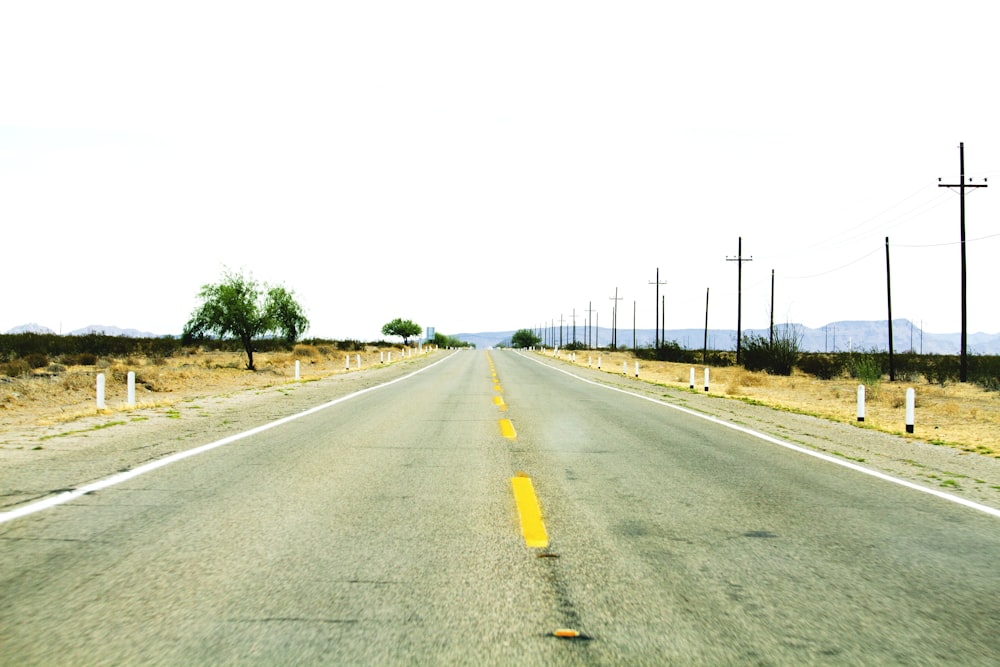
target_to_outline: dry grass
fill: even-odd
[[[16,378],[0,377],[0,430],[10,430],[23,426],[49,425],[98,414],[109,414],[153,406],[166,406],[198,396],[220,394],[293,382],[295,360],[300,361],[300,381],[309,381],[357,370],[357,356],[361,356],[361,369],[380,364],[380,351],[386,355],[392,349],[392,362],[402,360],[400,348],[369,348],[362,352],[350,352],[350,371],[346,369],[345,357],[349,353],[326,346],[296,345],[292,352],[258,353],[254,355],[257,372],[245,371],[246,356],[240,352],[195,351],[169,358],[129,358],[99,359],[95,366],[51,366]],[[96,406],[96,378],[99,373],[105,374],[105,410],[99,412]],[[136,376],[136,406],[127,406],[127,375],[131,370]]]
[[[865,427],[916,438],[935,444],[952,446],[962,450],[1000,457],[1000,393],[987,391],[975,385],[957,383],[946,386],[924,382],[910,383],[885,381],[866,389]],[[711,367],[709,394],[728,397],[857,425],[857,380],[847,379],[821,380],[797,371],[789,377],[775,376],[749,371],[739,367]],[[640,361],[640,380],[683,389],[689,389],[691,365],[665,362]],[[601,371],[621,374],[624,361],[630,376],[634,376],[635,358],[628,352],[601,353]],[[908,387],[915,388],[915,435],[905,434],[905,392]],[[585,366],[590,362],[596,369],[599,354],[595,352],[577,352],[575,364]],[[704,394],[704,366],[693,366],[695,370],[695,390]],[[560,357],[567,361],[568,353],[561,351]]]

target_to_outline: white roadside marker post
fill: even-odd
[[[638,378],[639,376],[639,363],[637,360],[635,363],[635,377]]]
[[[908,388],[906,391],[906,433],[914,433],[914,423],[915,401],[915,392],[913,388]]]
[[[709,391],[709,369],[707,366],[704,370],[704,391],[707,392]]]
[[[301,376],[300,373],[300,360],[296,359],[295,361],[294,376],[295,381],[299,381]]]
[[[96,399],[97,409],[101,410],[105,409],[105,375],[102,373],[98,373],[96,381]]]
[[[127,404],[130,406],[134,406],[136,402],[135,393],[135,374],[133,371],[129,371],[127,375]]]
[[[689,389],[693,389],[695,385],[695,370],[692,366],[690,369],[690,380]]]
[[[865,385],[859,385],[857,391],[857,422],[865,422]]]
[[[357,370],[361,370],[361,361],[360,354],[356,354],[356,366]]]

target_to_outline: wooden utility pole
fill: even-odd
[[[656,284],[656,318],[654,323],[655,329],[654,343],[655,349],[659,348],[661,343],[660,334],[660,301],[659,286],[668,284],[666,281],[661,282],[659,278],[659,270],[657,267],[656,272],[656,279],[655,283],[651,282],[649,284]]]
[[[771,283],[771,296],[770,319],[770,325],[769,344],[773,349],[774,341],[774,304],[775,282],[775,272],[772,268]]]
[[[708,331],[709,298],[710,288],[706,288],[706,296],[705,319],[704,339],[703,346],[703,364],[707,364]]]
[[[967,348],[967,298],[966,245],[965,220],[965,188],[983,188],[988,186],[985,181],[981,184],[975,184],[966,182],[964,167],[964,141],[960,145],[960,184],[947,184],[939,183],[939,187],[959,188],[960,200],[960,236],[961,258],[961,341],[960,382],[966,382],[968,375]]]
[[[895,381],[894,364],[894,352],[892,323],[891,292],[890,257],[889,250],[889,237],[885,237],[886,264],[887,284],[888,325],[888,331],[889,377],[890,381]]]
[[[589,301],[587,311],[588,315],[587,326],[587,345],[588,349],[592,349],[592,344],[591,335],[593,315],[592,302]]]
[[[618,288],[616,287],[614,297],[609,297],[609,299],[614,301],[613,309],[612,328],[612,335],[611,348],[617,350],[617,302],[624,298],[618,296]]]
[[[739,236],[738,247],[738,256],[735,258],[726,257],[726,261],[736,261],[738,268],[738,307],[737,330],[736,355],[736,364],[739,365],[741,358],[741,311],[742,289],[742,263],[752,261],[752,257],[744,259],[742,256],[742,238]]]

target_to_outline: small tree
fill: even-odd
[[[541,339],[532,331],[528,329],[520,329],[513,334],[511,338],[511,346],[515,348],[527,348],[532,347],[540,343]]]
[[[225,270],[220,283],[203,285],[198,295],[202,302],[193,312],[190,320],[184,325],[183,336],[185,341],[213,332],[221,338],[232,336],[240,340],[247,355],[247,370],[255,370],[253,359],[253,340],[262,336],[277,333],[290,342],[294,342],[308,327],[309,323],[291,292],[282,287],[270,287],[258,283],[253,277]]]
[[[301,307],[294,297],[294,293],[281,286],[269,288],[267,296],[267,309],[278,329],[282,331],[285,339],[289,344],[294,344],[309,326],[309,321],[305,316]]]
[[[421,335],[423,330],[419,325],[409,320],[404,320],[400,318],[395,318],[383,326],[381,331],[383,335],[392,336],[400,336],[403,340],[403,344],[407,345],[410,338]]]

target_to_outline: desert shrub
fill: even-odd
[[[710,350],[704,355],[703,363],[710,366],[719,367],[729,367],[735,365],[735,353],[727,351]]]
[[[43,368],[47,366],[49,362],[47,355],[43,353],[31,353],[24,357],[25,362],[33,369]]]
[[[345,351],[363,351],[365,348],[365,344],[358,340],[347,339],[347,340],[336,341],[336,346],[338,350]]]
[[[293,347],[293,357],[302,360],[308,360],[314,362],[321,359],[321,355],[317,349],[311,345],[298,344]]]
[[[323,357],[331,357],[334,352],[334,348],[329,345],[324,344],[316,347],[317,352]]]
[[[63,389],[68,391],[89,389],[94,387],[96,382],[95,377],[85,373],[68,373],[61,376],[59,380],[59,386]]]
[[[829,380],[839,377],[845,372],[845,361],[841,356],[830,354],[807,354],[801,356],[796,366],[804,372],[820,379]]]
[[[897,379],[905,379],[912,382],[918,381],[921,376],[927,377],[926,368],[926,361],[927,357],[910,352],[904,352],[894,355],[893,365],[895,373]]]
[[[119,363],[115,363],[109,367],[107,371],[108,379],[111,382],[123,384],[127,382],[127,375],[129,371],[128,367]]]
[[[66,368],[64,365],[57,363],[51,363],[46,367],[46,372],[52,375],[60,375],[66,372]]]
[[[743,336],[741,343],[741,361],[745,369],[749,371],[765,371],[773,375],[790,376],[799,356],[799,334],[793,327],[785,327],[775,331],[773,342],[767,337],[761,335],[749,334]]]
[[[68,366],[78,365],[81,366],[93,366],[97,364],[97,357],[94,353],[88,352],[80,352],[78,353],[67,353],[62,355],[61,359],[62,363]]]
[[[969,359],[969,379],[973,382],[991,391],[1000,391],[1000,357],[996,356],[971,356]]]
[[[0,367],[0,371],[2,371],[3,375],[10,377],[20,377],[30,372],[31,368],[25,360],[21,359],[16,359],[5,363]]]
[[[700,359],[700,353],[695,351],[686,349],[682,347],[675,341],[661,343],[659,347],[645,347],[634,350],[634,354],[638,359],[680,363],[697,363]]]
[[[928,362],[925,367],[924,374],[929,383],[944,385],[949,382],[956,382],[960,380],[960,361],[959,357],[952,355],[936,355],[932,357],[928,357]]]
[[[848,359],[847,364],[848,371],[851,377],[858,380],[866,385],[874,385],[881,381],[883,374],[883,367],[879,354],[872,352],[860,352],[851,354]]]

